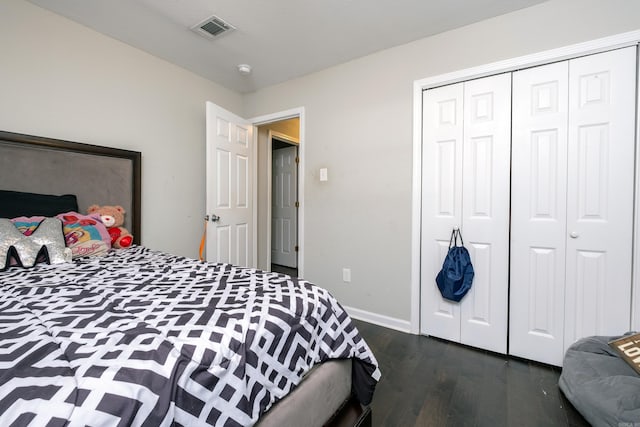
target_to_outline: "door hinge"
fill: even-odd
[[[296,245],[294,249],[295,249],[296,253],[297,252],[299,251],[299,247]]]
[[[295,207],[298,208],[299,208],[300,204],[297,200],[295,203]]]
[[[300,159],[297,155],[295,158],[295,163],[298,164],[299,164],[300,160]]]

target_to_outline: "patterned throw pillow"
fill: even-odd
[[[63,222],[64,232],[67,247],[71,249],[73,258],[88,256],[98,256],[106,254],[111,247],[110,235],[98,216],[89,215],[85,215],[75,212],[68,212],[55,216]],[[30,236],[38,225],[45,217],[20,217],[12,219],[15,225],[25,236]]]
[[[56,216],[63,221],[65,238],[68,246],[72,251],[73,258],[89,256],[98,256],[106,254],[111,247],[111,239],[106,227],[101,221],[99,215],[85,215],[74,212],[67,212]]]
[[[65,242],[61,220],[54,218],[46,218],[39,221],[31,231],[28,236],[21,233],[12,221],[5,218],[0,218],[0,270],[4,270],[11,265],[20,265],[24,267],[32,267],[38,262],[46,261],[50,264],[57,264],[71,261],[71,250],[65,246]]]

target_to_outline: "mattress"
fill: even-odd
[[[276,403],[289,394],[316,365],[335,359],[347,359],[354,368],[349,390],[364,404],[368,404],[380,374],[375,358],[340,304],[325,290],[305,281],[284,275],[224,264],[209,264],[136,246],[111,252],[103,257],[79,258],[70,263],[54,265],[38,264],[32,269],[12,267],[0,274],[0,425],[85,425],[88,419],[94,425],[252,426]],[[346,382],[328,382],[326,390],[340,390],[344,396]],[[309,376],[310,390],[317,389],[313,374]]]

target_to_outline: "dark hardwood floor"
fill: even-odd
[[[372,405],[374,427],[445,426],[457,427],[464,426],[590,426],[563,395],[557,384],[561,369],[474,349],[434,338],[407,334],[356,320],[356,325],[376,356],[383,376],[377,386]]]

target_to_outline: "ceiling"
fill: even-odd
[[[378,51],[537,4],[546,0],[242,0],[30,0],[30,2],[182,67],[237,92],[246,93],[339,64]],[[215,14],[234,26],[235,30],[211,40],[195,33],[190,28]],[[250,64],[252,73],[244,76],[238,72],[238,64]]]

